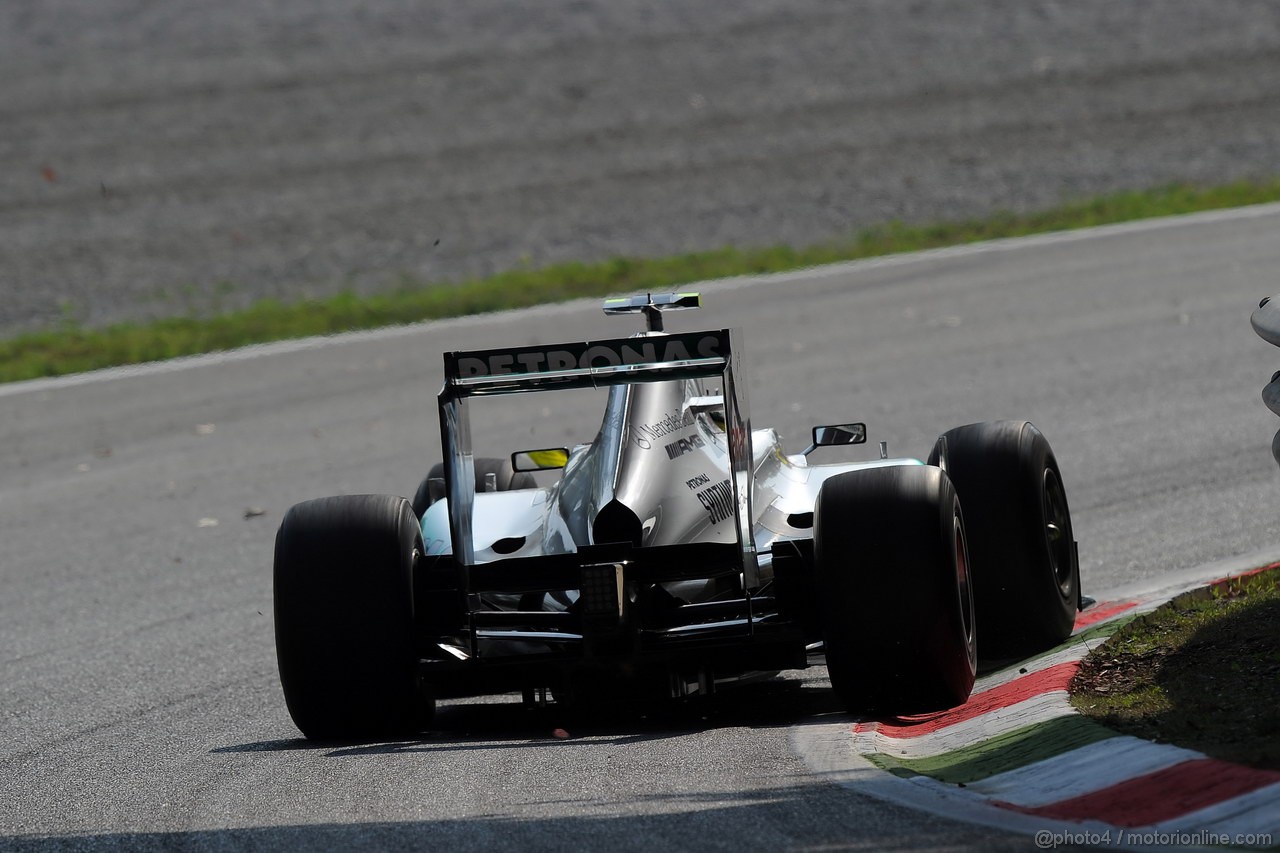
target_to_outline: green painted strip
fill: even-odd
[[[1069,751],[1093,742],[1116,736],[1117,733],[1078,714],[1073,714],[1027,726],[951,752],[919,759],[904,759],[880,753],[864,756],[874,765],[899,777],[925,775],[946,783],[963,784],[982,779]],[[1078,644],[1106,638],[1136,618],[1137,614],[1129,614],[1092,626],[1061,645],[1020,663],[1021,671],[1029,671],[1033,662]]]
[[[1076,713],[1021,728],[982,742],[940,755],[916,759],[904,759],[882,754],[866,755],[873,764],[895,775],[904,777],[924,775],[945,783],[962,784],[976,781],[1070,751],[1094,742],[1117,736],[1115,732]]]
[[[1137,618],[1139,614],[1130,613],[1092,626],[1078,635],[1074,636],[1057,649],[1061,649],[1077,643],[1095,639],[1108,637],[1120,628]]]

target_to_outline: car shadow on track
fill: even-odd
[[[562,803],[576,812],[568,814],[488,814],[408,820],[331,821],[227,828],[0,836],[0,849],[14,853],[65,853],[72,850],[99,853],[163,853],[174,851],[244,850],[249,851],[302,850],[370,851],[482,850],[494,853],[521,851],[609,850],[620,853],[660,850],[939,850],[1014,853],[1028,848],[1028,839],[1014,836],[993,838],[991,830],[923,821],[890,804],[877,804],[872,811],[851,809],[846,792],[817,780],[785,780],[742,791],[702,791],[644,798],[648,812],[636,814],[637,801],[595,803],[588,792],[574,801],[539,800],[536,806],[550,811]]]
[[[261,741],[214,748],[212,753],[241,753],[321,751],[335,757],[400,753],[555,747],[580,739],[620,745],[666,739],[719,728],[772,728],[824,722],[843,712],[825,677],[798,674],[754,683],[722,687],[716,694],[648,705],[642,708],[608,707],[585,712],[552,703],[529,707],[513,695],[439,705],[430,727],[413,738],[390,741],[309,740],[298,738]]]

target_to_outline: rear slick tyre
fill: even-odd
[[[1057,461],[1045,436],[1028,421],[1000,421],[969,424],[945,432],[929,459],[932,465],[941,461],[960,495],[965,512],[974,572],[975,609],[982,634],[979,653],[986,660],[1022,657],[1052,648],[1066,640],[1073,629],[1080,596],[1079,568],[1070,513]]]
[[[845,709],[898,715],[942,710],[962,704],[972,691],[976,668],[976,639],[964,524],[955,490],[945,473],[934,466],[895,466],[843,473],[824,482],[815,507],[814,542],[817,579],[828,670],[835,691]]]
[[[310,739],[364,739],[412,734],[429,720],[434,703],[420,692],[412,603],[412,567],[422,551],[421,533],[410,503],[402,497],[364,495],[322,498],[298,504],[287,513],[277,534],[274,573],[275,632],[280,677],[289,711],[297,727]]]

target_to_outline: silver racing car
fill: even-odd
[[[281,682],[292,719],[309,738],[365,738],[408,733],[426,726],[437,699],[521,691],[527,702],[555,701],[588,706],[610,697],[667,698],[709,693],[731,680],[825,662],[838,700],[850,711],[901,714],[949,708],[967,700],[979,658],[1010,658],[1052,647],[1070,635],[1081,599],[1076,545],[1059,467],[1044,435],[1025,420],[970,424],[942,433],[927,460],[885,457],[855,462],[812,463],[817,448],[866,443],[862,422],[814,426],[809,448],[788,454],[772,429],[752,429],[735,369],[737,344],[730,329],[668,334],[663,314],[700,305],[698,294],[665,294],[606,300],[605,314],[642,314],[648,328],[627,338],[446,353],[438,403],[444,461],[427,474],[413,499],[380,495],[338,496],[303,502],[288,511],[277,534],[274,575],[276,641]],[[477,398],[607,387],[603,416],[594,441],[577,447],[518,448],[502,459],[473,456],[467,404]]]

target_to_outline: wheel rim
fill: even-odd
[[[1073,570],[1071,525],[1064,492],[1056,472],[1046,467],[1043,480],[1044,532],[1051,568],[1061,595],[1065,597],[1070,594]]]
[[[962,621],[966,641],[971,642],[974,636],[973,625],[974,614],[968,562],[967,545],[964,534],[961,518],[958,513],[954,517],[953,529],[954,533],[956,570],[960,601]]]

